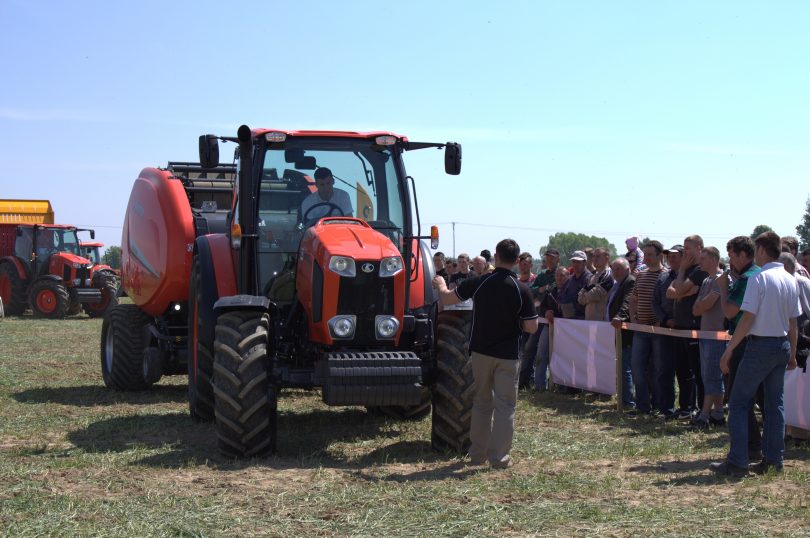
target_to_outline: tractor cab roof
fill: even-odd
[[[79,243],[81,247],[103,247],[104,245],[103,243],[97,242],[86,242],[80,241]]]
[[[68,229],[75,230],[77,226],[71,225],[47,224],[36,224],[20,223],[16,225],[24,228],[32,228],[35,226],[40,229]]]
[[[272,132],[281,133],[291,137],[336,137],[366,139],[371,139],[380,136],[392,136],[403,142],[409,141],[405,136],[386,131],[357,132],[353,131],[304,130],[292,130],[259,128],[251,129],[253,137],[258,137]]]

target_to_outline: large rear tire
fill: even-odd
[[[433,403],[431,443],[435,450],[464,453],[468,450],[470,443],[470,431],[472,404],[475,390],[469,352],[469,339],[472,322],[472,311],[445,311],[439,313],[437,321],[438,331],[436,354],[436,382],[433,388]]]
[[[194,421],[201,422],[213,421],[214,417],[214,394],[211,380],[213,373],[214,356],[213,349],[213,330],[204,326],[204,322],[200,314],[200,308],[212,308],[213,305],[204,305],[201,288],[199,260],[196,256],[193,262],[190,283],[191,287],[189,295],[190,301],[188,339],[188,394],[190,415]]]
[[[101,291],[102,298],[100,302],[96,303],[83,303],[83,309],[90,318],[102,317],[112,308],[118,305],[117,290],[114,279],[101,275],[94,279],[94,287]]]
[[[29,300],[34,316],[52,319],[63,319],[67,314],[70,304],[70,298],[68,290],[59,282],[54,280],[47,279],[34,282],[29,291]]]
[[[260,457],[272,454],[275,450],[276,434],[277,394],[275,386],[271,383],[269,358],[270,336],[270,319],[265,313],[253,311],[226,312],[218,317],[215,331],[213,388],[215,397],[215,419],[219,448],[224,455],[235,458]]]
[[[0,296],[2,298],[5,315],[20,315],[24,312],[28,305],[26,295],[25,284],[13,264],[6,262],[0,264]]]
[[[102,374],[105,385],[110,389],[128,391],[147,389],[151,384],[146,381],[143,374],[144,354],[148,341],[148,331],[147,327],[150,322],[150,318],[134,304],[119,304],[110,309],[102,324],[101,339],[100,345]]]

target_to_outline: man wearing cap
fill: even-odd
[[[331,216],[338,216],[351,217],[353,213],[349,194],[345,191],[334,188],[334,180],[331,170],[325,167],[320,167],[315,171],[314,176],[317,191],[308,195],[303,201],[301,207],[301,218],[306,220],[305,224],[309,225],[324,217]]]
[[[658,407],[662,418],[670,419],[675,417],[675,397],[674,342],[675,338],[667,335],[655,335],[654,356],[654,369],[657,373],[657,379],[653,380],[654,387],[657,395]],[[666,297],[666,291],[677,276],[680,267],[684,248],[681,244],[677,244],[664,251],[669,269],[664,268],[661,273],[653,297],[653,310],[660,326],[666,328],[674,328],[674,300]]]
[[[471,419],[469,458],[472,465],[483,465],[488,461],[493,468],[506,468],[512,465],[510,454],[514,429],[514,421],[520,363],[519,345],[522,332],[534,333],[537,329],[537,315],[528,287],[518,281],[513,269],[521,250],[514,240],[503,239],[496,247],[495,260],[496,270],[491,274],[470,277],[461,282],[455,290],[449,290],[440,276],[433,278],[433,286],[438,290],[441,304],[450,305],[469,299],[473,299],[473,324],[469,346],[475,389]]]
[[[729,419],[730,450],[725,461],[711,464],[711,469],[719,475],[744,476],[750,471],[762,474],[771,469],[781,473],[784,457],[784,386],[785,370],[796,368],[797,318],[801,313],[798,287],[794,278],[785,271],[783,264],[777,262],[781,249],[779,235],[766,231],[755,239],[755,261],[763,269],[749,280],[741,308],[743,315],[720,361],[720,368],[727,374],[732,353],[743,339],[747,339],[746,349],[739,365],[734,387],[729,398]],[[749,467],[749,457],[747,451],[747,411],[760,383],[764,384],[765,406],[763,413],[763,458]]]
[[[586,286],[592,275],[586,268],[587,257],[583,250],[574,251],[570,259],[572,272],[571,276],[566,283],[562,291],[560,299],[561,303],[560,306],[564,316],[567,319],[585,319],[585,307],[579,303],[578,298],[579,291]]]

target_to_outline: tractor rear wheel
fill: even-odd
[[[210,421],[214,420],[214,396],[211,381],[213,370],[214,358],[212,337],[214,332],[206,328],[200,315],[200,308],[207,308],[202,302],[199,261],[196,256],[193,263],[190,284],[191,288],[189,293],[190,303],[188,338],[188,389],[189,409],[192,419],[199,422]]]
[[[277,391],[270,378],[269,348],[270,344],[270,319],[265,313],[253,311],[236,311],[222,314],[218,317],[215,331],[213,379],[213,389],[215,397],[215,421],[220,451],[226,456],[236,458],[265,456],[275,452],[277,404]]]
[[[141,390],[151,386],[143,377],[144,354],[148,341],[148,332],[147,327],[150,322],[150,318],[134,304],[120,304],[112,307],[105,318],[102,325],[100,350],[102,374],[105,385],[110,389],[121,390]]]
[[[68,290],[59,282],[54,280],[46,279],[34,282],[29,291],[29,301],[32,309],[35,316],[53,319],[61,319],[65,317],[70,306],[70,298]]]
[[[117,291],[114,279],[102,275],[94,279],[94,287],[101,291],[101,301],[97,303],[84,303],[83,308],[87,315],[92,318],[99,317],[103,317],[105,313],[118,304]]]
[[[438,333],[436,353],[436,382],[433,388],[433,403],[431,443],[435,450],[463,453],[469,448],[472,404],[474,395],[474,385],[468,345],[472,321],[472,311],[445,311],[439,313],[437,321]]]
[[[0,263],[0,297],[2,299],[5,315],[19,315],[23,313],[27,307],[25,285],[15,267],[10,263]]]

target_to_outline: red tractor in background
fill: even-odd
[[[78,313],[83,309],[92,317],[102,317],[109,308],[117,303],[115,284],[104,271],[82,256],[77,234],[80,230],[73,226],[64,225],[11,223],[5,220],[0,225],[0,291],[6,314],[22,314],[29,306],[36,316],[57,319]]]
[[[120,276],[120,270],[113,269],[112,267],[102,262],[103,258],[100,253],[100,248],[104,247],[103,243],[91,241],[80,241],[80,248],[82,256],[88,259],[94,266],[99,274],[111,279],[117,282]]]
[[[276,400],[282,387],[321,388],[324,403],[380,407],[406,415],[432,407],[432,441],[435,448],[465,450],[468,445],[472,377],[466,345],[471,313],[458,310],[438,313],[431,281],[434,271],[426,240],[438,245],[438,230],[421,237],[414,180],[404,172],[403,153],[424,148],[444,148],[446,173],[459,174],[462,148],[456,143],[418,143],[389,132],[286,131],[241,127],[236,137],[200,136],[200,163],[170,163],[167,169],[146,168],[139,174],[129,200],[122,237],[122,287],[135,304],[115,306],[102,324],[101,363],[105,384],[114,389],[143,389],[167,373],[188,372],[190,413],[195,420],[215,420],[220,451],[231,457],[263,456],[276,450]],[[351,200],[351,210],[318,197],[313,179],[325,167]],[[238,143],[237,165],[219,164],[219,141]]]

